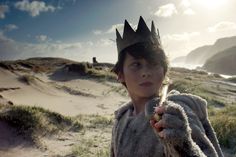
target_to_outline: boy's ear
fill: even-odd
[[[124,74],[121,72],[119,72],[117,76],[118,76],[117,79],[120,83],[121,83],[125,82],[124,78]]]

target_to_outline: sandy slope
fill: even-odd
[[[31,143],[24,140],[24,138],[16,134],[16,130],[15,130],[7,124],[3,122],[0,122],[0,132],[1,130],[0,139],[0,156],[3,157],[15,157],[13,156],[24,157],[40,156],[44,153],[38,149],[31,147]]]
[[[99,82],[95,80],[81,78],[77,77],[76,79],[68,79],[68,75],[61,74],[59,79],[68,80],[69,81],[59,81],[51,80],[49,76],[45,74],[38,74],[17,72],[13,72],[0,68],[0,101],[2,104],[9,105],[8,102],[11,101],[15,105],[21,105],[38,106],[63,114],[63,115],[74,116],[81,114],[111,114],[122,104],[128,100],[128,96],[122,96],[113,89],[122,87],[117,83],[113,83]],[[41,138],[43,145],[48,149],[44,150],[37,149],[21,137],[17,135],[13,128],[4,123],[0,122],[0,157],[33,157],[55,156],[59,154],[63,156],[67,154],[71,151],[72,146],[80,140],[75,137],[77,137],[76,133],[67,132],[50,138]],[[25,75],[30,76],[30,80],[27,83],[19,79]]]
[[[43,75],[34,75],[29,85],[23,82],[19,81],[20,73],[16,74],[10,72],[2,69],[0,69],[0,88],[18,88],[20,89],[2,91],[0,94],[5,98],[11,101],[16,105],[40,106],[50,110],[58,112],[62,114],[71,116],[75,116],[79,114],[112,114],[120,105],[128,100],[128,98],[112,90],[112,84],[108,85],[103,82],[98,82],[95,80],[78,79],[67,81],[62,82],[49,80],[47,76]],[[113,87],[117,86],[115,82]]]

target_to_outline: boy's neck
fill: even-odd
[[[144,112],[145,108],[145,104],[151,99],[156,96],[151,96],[153,97],[145,98],[133,98],[131,97],[134,109],[133,114],[134,116],[140,114],[138,113]]]

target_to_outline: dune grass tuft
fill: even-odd
[[[232,105],[230,105],[222,109],[218,110],[211,108],[209,110],[209,117],[213,127],[217,135],[219,141],[221,145],[227,148],[233,149],[234,153],[236,153],[236,104]]]
[[[33,84],[31,83],[35,82],[36,78],[34,76],[30,75],[23,75],[21,76],[17,79],[20,79],[18,80],[28,85]]]
[[[110,72],[110,68],[106,67],[95,67],[91,64],[86,62],[79,62],[81,63],[72,64],[65,66],[67,67],[69,72],[74,72],[79,74],[83,76],[86,76],[92,78],[99,79],[101,81],[112,81],[116,80],[116,78],[115,74]]]
[[[62,131],[67,129],[80,130],[84,126],[78,122],[74,121],[72,118],[64,116],[58,113],[47,110],[40,107],[20,106],[5,106],[0,109],[2,113],[0,115],[0,120],[3,121],[7,122],[9,124],[13,127],[17,129],[18,133],[23,135],[30,140],[35,141],[39,136],[43,136],[50,135],[59,131]]]

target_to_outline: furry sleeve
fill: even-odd
[[[120,109],[116,110],[114,114],[115,118],[114,123],[112,130],[111,144],[110,147],[110,157],[116,157],[116,144],[115,140],[116,142],[117,132],[117,127],[119,119],[121,118],[125,111],[126,112],[131,106],[131,102],[128,103],[123,105]]]
[[[216,137],[216,135],[212,127],[208,118],[207,109],[207,104],[206,100],[205,100],[200,97],[194,95],[188,94],[184,94],[176,93],[174,94],[170,94],[168,98],[168,100],[173,101],[183,107],[188,117],[189,123],[192,130],[192,138],[201,149],[207,156],[211,156],[210,154],[214,153],[214,151],[216,152],[219,157],[223,157],[223,154],[218,141]],[[212,145],[214,150],[211,149],[211,145]]]

